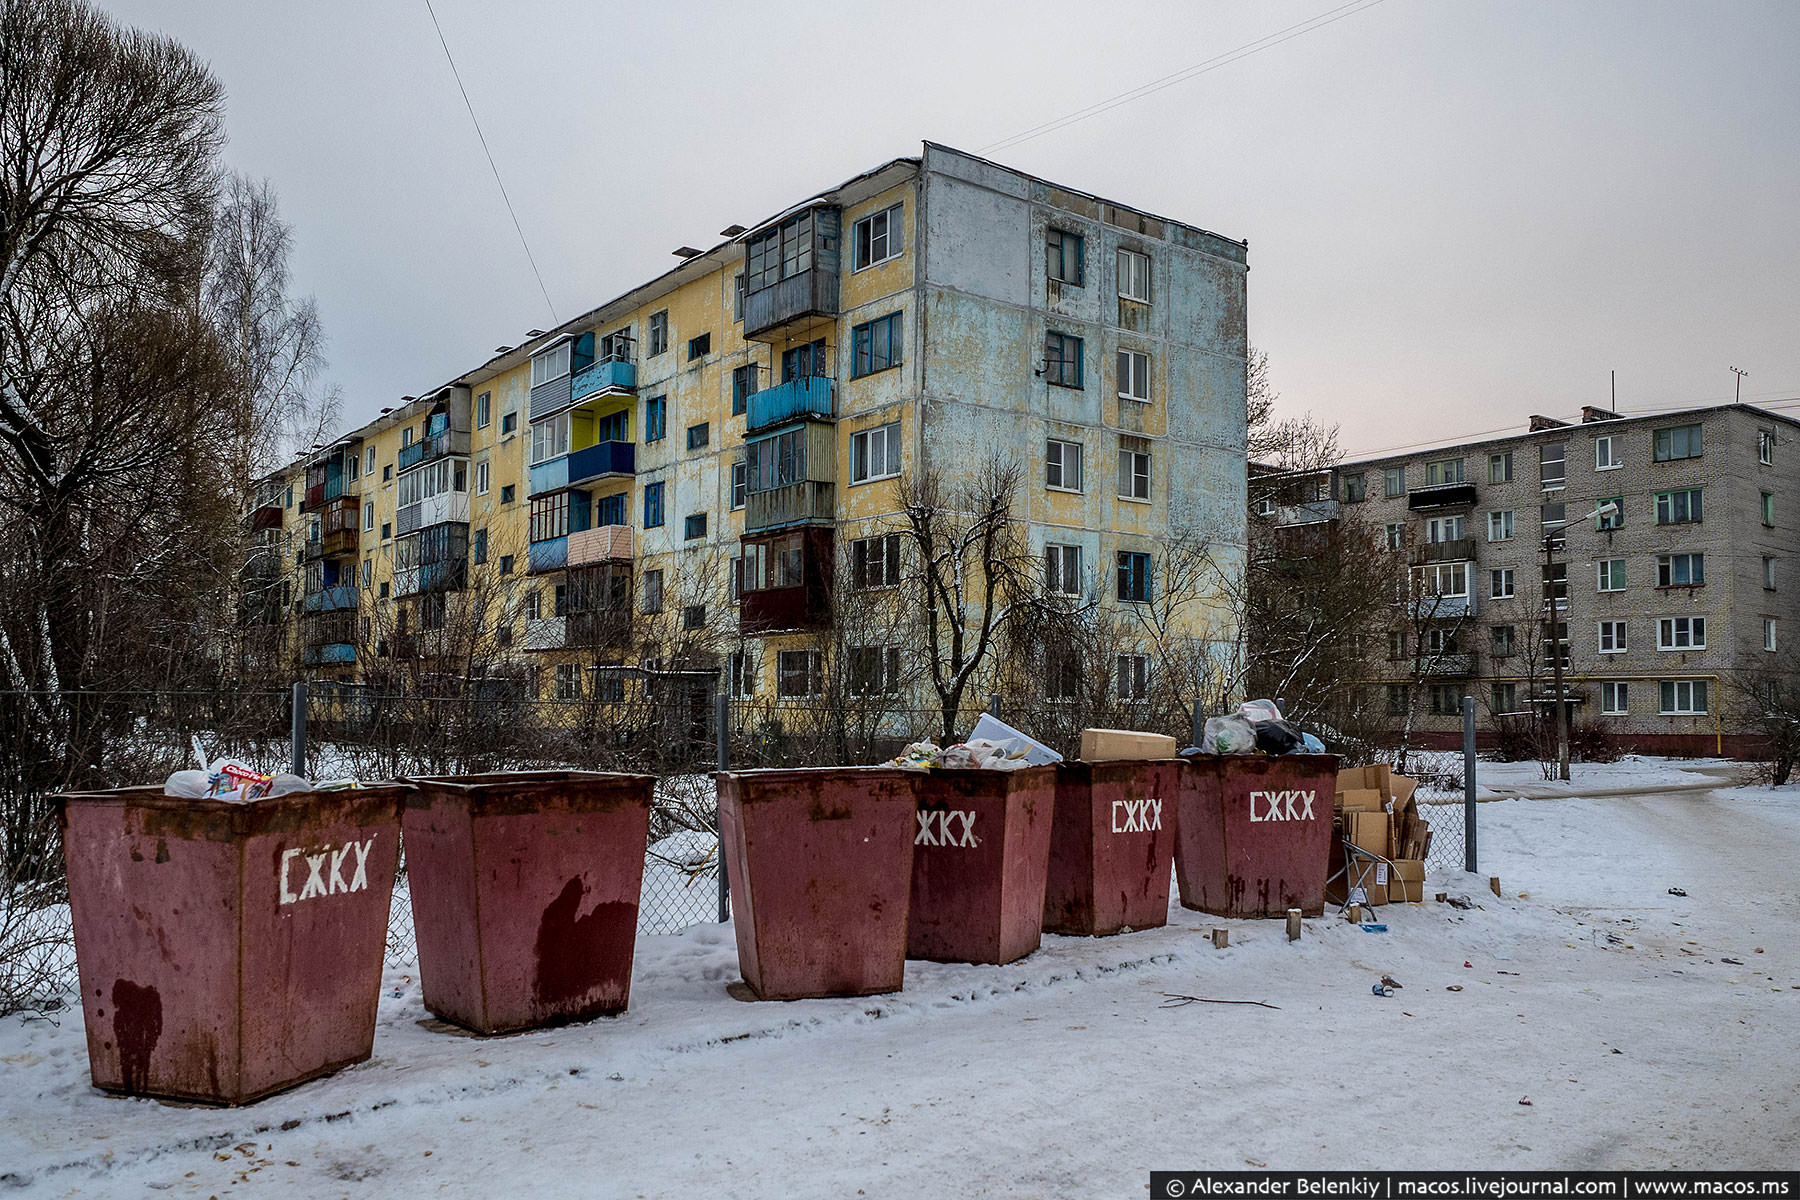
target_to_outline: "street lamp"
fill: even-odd
[[[1551,632],[1555,722],[1558,762],[1558,778],[1563,781],[1570,780],[1570,760],[1568,716],[1564,686],[1564,663],[1562,647],[1564,640],[1556,637],[1557,609],[1553,597],[1549,595],[1551,568],[1556,565],[1554,535],[1568,527],[1571,522],[1565,520],[1557,529],[1544,531],[1542,548],[1546,559],[1545,579],[1543,589],[1549,613]],[[1574,521],[1579,522],[1596,517],[1610,519],[1618,513],[1620,506],[1609,500]],[[1567,582],[1565,577],[1563,588],[1566,604]]]

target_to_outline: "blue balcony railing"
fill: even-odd
[[[752,431],[768,427],[806,415],[833,417],[835,384],[833,380],[823,377],[805,377],[782,383],[752,394],[748,397],[746,428]]]
[[[530,469],[530,492],[534,495],[546,494],[583,482],[608,476],[631,475],[635,473],[635,444],[628,442],[608,441],[534,465]]]
[[[305,666],[354,663],[356,659],[355,645],[346,643],[335,643],[305,648],[304,653]]]
[[[634,362],[622,360],[608,360],[596,362],[575,374],[571,382],[571,401],[578,401],[593,395],[609,393],[633,393],[636,387],[636,368]]]
[[[303,609],[308,612],[322,612],[352,610],[357,608],[357,589],[351,585],[337,585],[306,594],[304,598]]]
[[[532,542],[529,547],[529,569],[533,572],[542,572],[558,570],[566,567],[568,554],[566,536],[542,541]]]
[[[446,430],[402,448],[397,455],[396,472],[403,472],[413,467],[447,456],[468,456],[470,448],[470,433],[465,430]]]

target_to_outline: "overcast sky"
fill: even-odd
[[[1269,353],[1284,408],[1339,421],[1353,453],[1488,431],[1607,400],[1615,368],[1619,408],[1630,411],[1730,400],[1733,365],[1745,369],[1744,400],[1800,398],[1800,4],[1384,0],[1320,28],[1038,139],[990,153],[1008,165],[1249,242],[1250,340]],[[719,3],[599,4],[560,0],[433,0],[558,315],[566,319],[668,268],[677,245],[714,245],[718,234],[934,139],[970,151],[1336,9],[1343,1],[1231,3],[806,3]],[[273,181],[296,233],[298,285],[318,298],[351,423],[462,372],[550,319],[421,0],[319,0],[282,5],[231,0],[111,0],[122,20],[177,36],[211,63],[229,92],[230,165]]]

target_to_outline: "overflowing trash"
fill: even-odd
[[[1262,754],[1325,753],[1325,747],[1317,737],[1303,731],[1283,717],[1278,706],[1271,699],[1245,701],[1234,714],[1210,718],[1205,722],[1200,746],[1182,752],[1188,754]]]
[[[985,713],[976,723],[967,741],[941,748],[929,740],[909,744],[895,758],[882,765],[908,770],[963,769],[1015,770],[1029,766],[1044,765],[1063,761],[1061,754]]]
[[[200,768],[179,770],[170,774],[165,781],[164,794],[173,797],[217,799],[234,802],[245,802],[302,792],[338,790],[360,786],[355,779],[334,780],[316,784],[302,776],[286,772],[263,773],[241,760],[221,757],[209,761],[197,736],[191,743]]]

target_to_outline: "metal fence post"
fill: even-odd
[[[1475,702],[1473,697],[1465,696],[1463,700],[1463,752],[1464,760],[1465,870],[1471,872],[1477,871],[1476,747],[1475,736]]]
[[[1197,694],[1193,701],[1190,735],[1191,739],[1190,746],[1196,748],[1200,747],[1204,739],[1205,713],[1201,706],[1201,699]]]
[[[292,684],[291,761],[292,774],[303,776],[306,774],[306,752],[307,684],[302,680]]]
[[[988,712],[997,720],[1001,720],[1001,702],[999,693],[990,693],[988,700]]]
[[[721,691],[715,695],[715,734],[717,771],[723,772],[729,769],[729,729],[730,703],[728,695]],[[725,867],[722,824],[718,818],[717,793],[715,789],[715,824],[716,834],[718,919],[721,924],[730,920],[728,880]]]

